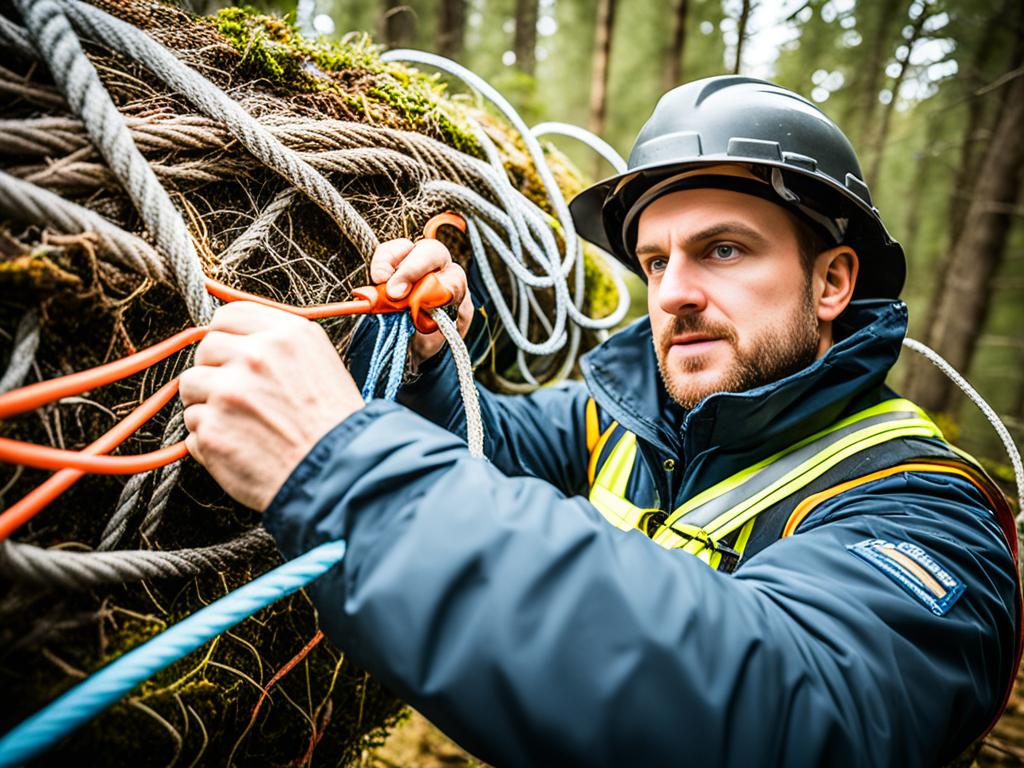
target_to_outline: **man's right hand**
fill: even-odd
[[[452,292],[458,309],[457,326],[460,335],[464,337],[470,325],[473,314],[473,305],[468,290],[466,273],[461,266],[453,262],[449,250],[437,239],[423,239],[416,242],[406,239],[396,239],[381,244],[373,255],[369,272],[371,280],[377,284],[387,282],[387,295],[393,299],[400,299],[408,294],[413,284],[430,272],[437,272],[437,276]],[[441,333],[424,334],[418,331],[414,335],[410,348],[415,366],[421,364],[439,351],[445,341]]]

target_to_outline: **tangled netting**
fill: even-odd
[[[257,26],[241,51],[215,27],[146,0],[99,0],[106,10],[74,0],[18,0],[0,19],[0,100],[10,101],[0,125],[0,256],[0,329],[6,329],[9,353],[0,391],[93,365],[149,345],[188,324],[205,324],[215,307],[202,282],[206,274],[292,305],[337,301],[366,280],[365,264],[381,240],[414,235],[438,211],[454,209],[467,219],[467,237],[449,242],[458,259],[476,266],[494,319],[476,363],[496,384],[518,391],[570,373],[585,338],[619,323],[629,302],[616,271],[586,260],[565,206],[566,177],[558,184],[536,140],[500,102],[513,127],[428,94],[409,116],[379,94],[415,77],[379,60],[335,75],[303,64],[302,77],[324,80],[295,94],[252,73],[251,47],[267,44]],[[0,574],[9,582],[0,609],[10,630],[0,643],[0,672],[32,697],[18,706],[31,708],[136,638],[147,638],[184,613],[280,562],[272,542],[251,514],[232,505],[197,467],[184,461],[122,480],[89,477],[0,549]],[[330,758],[356,754],[364,734],[393,717],[398,708],[324,642],[306,656],[306,704],[298,704],[287,680],[263,683],[263,666],[290,670],[288,658],[315,629],[315,617],[301,593],[217,641],[201,661],[173,667],[121,707],[173,742],[173,759],[310,760],[321,740],[348,739]],[[77,447],[190,363],[185,352],[134,380],[64,401],[4,426],[7,435],[58,446]],[[469,358],[453,323],[441,312],[435,317],[453,352],[466,405],[469,449],[480,456],[483,444]],[[244,712],[238,687],[252,695],[275,685],[309,728],[306,734],[275,734],[276,721]],[[180,410],[169,409],[150,429],[125,445],[129,452],[177,442],[185,436]],[[2,479],[4,505],[40,481],[41,472],[11,468]],[[595,275],[618,293],[601,318],[589,317],[587,293]],[[157,760],[130,728],[121,735],[125,748],[107,759]],[[324,324],[341,349],[354,326],[338,318]],[[11,667],[40,646],[47,671]],[[92,653],[67,651],[67,641],[99,632]],[[357,714],[344,728],[334,707],[342,705]],[[392,365],[385,389],[394,392],[402,369]],[[237,658],[247,654],[259,673],[249,674]],[[214,679],[229,691],[220,699],[210,691]],[[496,95],[464,77],[493,102]]]

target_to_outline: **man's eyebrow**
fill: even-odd
[[[761,233],[749,226],[739,221],[728,221],[713,225],[690,235],[680,243],[683,247],[690,246],[726,234],[731,234],[743,237],[749,240],[755,245],[765,247],[770,243]],[[655,243],[643,243],[638,245],[635,252],[637,257],[648,255],[665,255],[665,250],[662,245]]]

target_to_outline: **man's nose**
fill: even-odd
[[[678,315],[699,312],[705,309],[708,304],[701,266],[686,254],[674,253],[670,258],[658,286],[658,302],[661,309],[668,313]]]

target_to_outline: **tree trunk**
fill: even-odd
[[[466,0],[440,0],[436,43],[438,52],[443,56],[457,60],[463,52],[465,36],[466,14]]]
[[[688,0],[677,0],[673,17],[673,29],[672,38],[665,65],[663,79],[663,90],[668,90],[680,84],[682,76],[687,26],[687,17],[689,4]]]
[[[538,10],[538,0],[516,0],[514,38],[514,50],[516,57],[516,66],[522,71],[531,75],[535,74],[536,64],[536,49]]]
[[[382,0],[381,8],[382,12],[380,23],[381,29],[381,37],[388,48],[399,48],[411,46],[415,38],[416,20],[415,14],[409,5],[399,0]]]
[[[951,226],[949,242],[955,242],[959,234],[971,195],[971,188],[977,175],[977,168],[981,155],[980,149],[985,135],[990,132],[992,126],[985,109],[986,101],[983,97],[971,93],[969,97],[967,122],[950,200],[949,219]],[[985,84],[987,69],[998,33],[1006,23],[1005,15],[1006,3],[1002,2],[996,6],[986,23],[982,36],[971,60],[971,65],[962,73],[972,93]],[[1016,55],[1011,68],[1015,68],[1020,62]]]
[[[851,132],[851,137],[855,137],[858,147],[863,148],[868,142],[879,102],[878,97],[887,59],[887,45],[892,38],[893,19],[897,18],[898,10],[901,0],[884,0],[873,13],[878,13],[877,24],[872,35],[867,56],[855,70],[854,81],[851,85],[853,96],[850,101],[850,109],[841,125],[854,125],[853,114],[857,116],[855,133]],[[869,11],[866,6],[863,12]],[[862,12],[858,8],[858,16]],[[903,18],[907,18],[906,11]]]
[[[599,136],[604,132],[606,117],[607,88],[611,46],[615,20],[616,0],[598,0],[594,52],[591,81],[589,130]],[[600,168],[599,161],[595,167]]]
[[[871,149],[871,161],[866,180],[871,184],[877,184],[882,163],[892,117],[897,102],[899,91],[910,67],[909,61],[914,49],[921,36],[924,24],[929,16],[929,11],[925,8],[913,22],[911,36],[904,43],[907,53],[902,57],[897,57],[896,61],[899,67],[898,73],[893,79],[891,89],[892,99],[885,105],[880,125],[876,133]]]
[[[1004,87],[999,118],[979,169],[978,178],[960,234],[953,247],[949,269],[933,303],[936,309],[934,321],[928,329],[928,342],[959,371],[967,371],[990,304],[989,297],[993,279],[1004,258],[1007,235],[1011,222],[1010,211],[1018,204],[1024,160],[1024,77],[1018,76]],[[914,360],[910,385],[911,396],[923,407],[934,410],[949,409],[952,392],[952,382],[926,362]]]
[[[747,33],[747,27],[752,7],[752,0],[742,0],[742,5],[737,27],[737,40],[735,58],[733,70],[734,74],[740,74],[742,59],[742,52]]]

